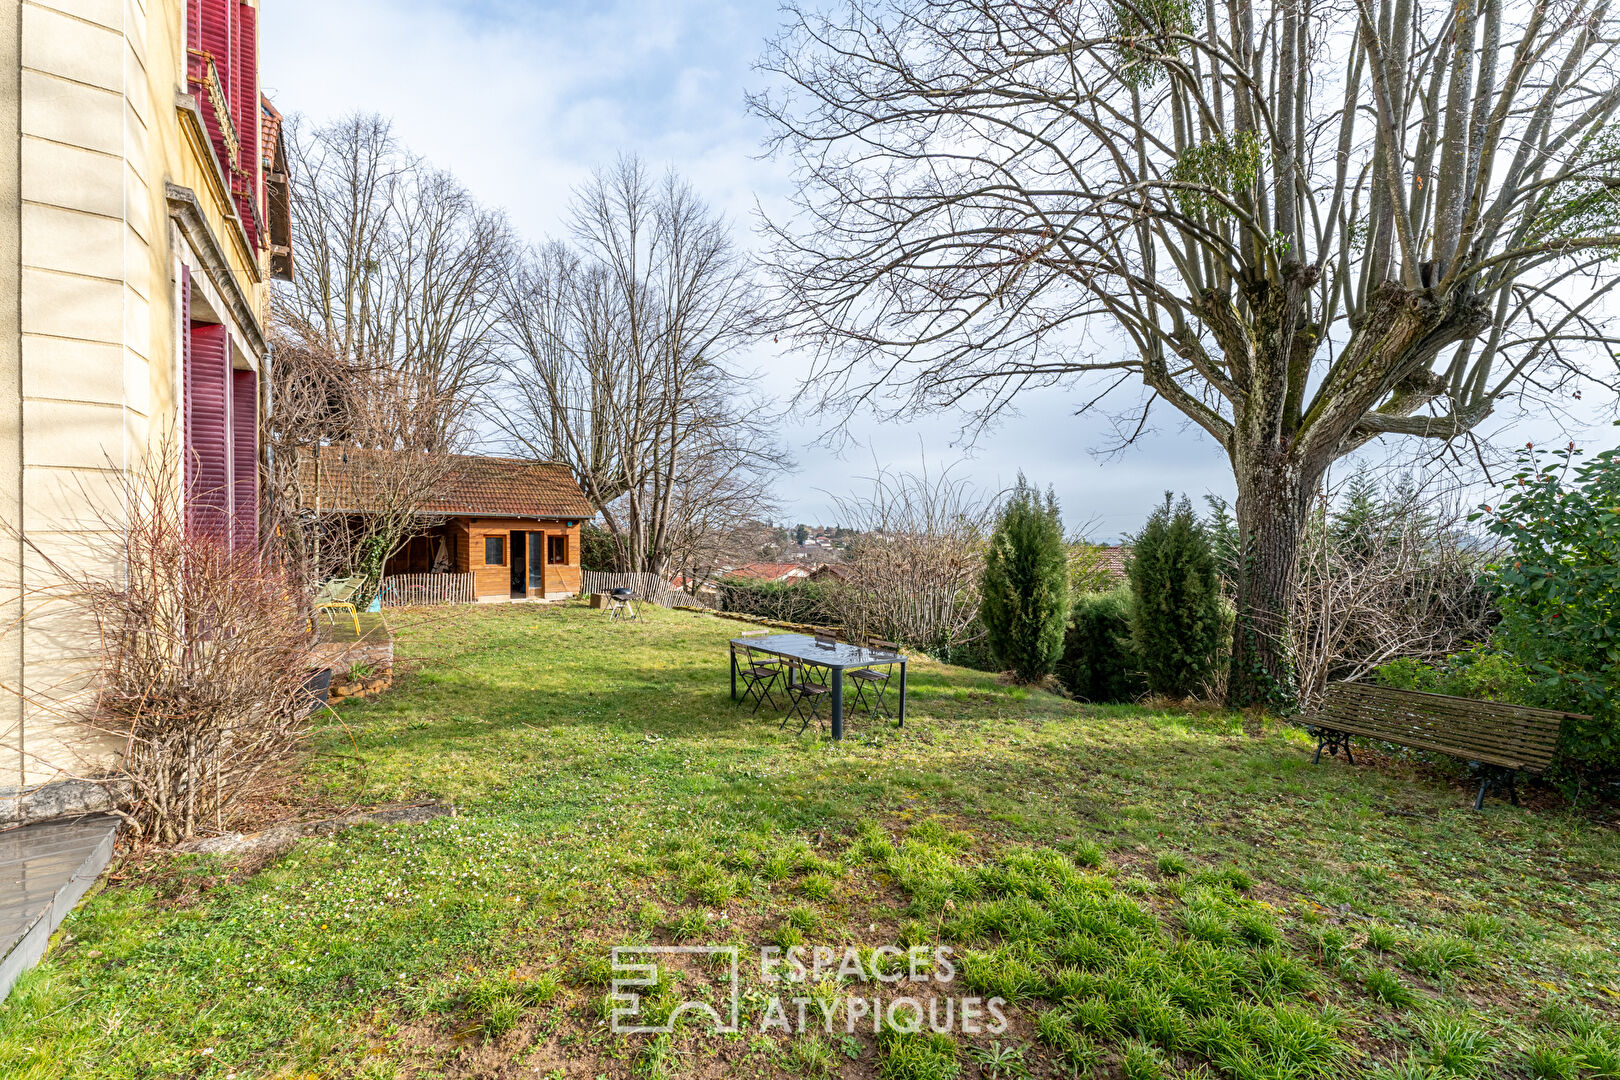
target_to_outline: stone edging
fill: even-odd
[[[455,807],[447,804],[429,803],[346,815],[312,822],[279,824],[252,834],[230,833],[208,838],[183,842],[174,846],[173,850],[192,853],[237,855],[260,854],[277,854],[291,848],[301,839],[313,836],[332,836],[355,826],[367,824],[390,825],[422,823],[436,818],[456,815]]]

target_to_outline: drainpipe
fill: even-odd
[[[274,344],[267,343],[262,366],[259,390],[260,403],[259,444],[263,461],[264,475],[268,478],[274,479],[275,455],[272,439],[268,438],[274,407],[274,397],[272,392],[274,363]],[[260,515],[261,543],[264,539],[263,532],[270,515]],[[276,494],[272,489],[270,498],[277,498]]]

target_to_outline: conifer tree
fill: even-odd
[[[1132,637],[1150,692],[1176,698],[1190,697],[1204,687],[1213,673],[1222,627],[1217,567],[1210,537],[1185,497],[1172,507],[1172,496],[1167,492],[1164,504],[1156,509],[1134,541],[1134,553],[1127,568],[1132,590]]]
[[[991,539],[982,579],[981,617],[986,627],[989,645],[998,663],[1022,681],[1037,682],[1051,674],[1061,654],[1069,609],[1068,565],[1058,505],[1050,489],[1044,499],[1020,474],[1014,491],[1002,507]]]

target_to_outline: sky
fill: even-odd
[[[518,229],[535,242],[559,233],[570,191],[600,165],[631,151],[655,166],[673,165],[731,223],[740,244],[754,246],[754,214],[780,206],[789,185],[783,166],[762,156],[765,127],[744,109],[744,93],[766,86],[753,64],[779,23],[771,0],[603,0],[593,3],[516,0],[263,0],[261,22],[263,83],[278,108],[320,122],[358,111],[390,115],[402,144],[458,176],[483,202],[504,208]],[[1018,401],[1018,412],[967,445],[960,440],[960,419],[944,414],[901,424],[857,417],[838,452],[818,442],[826,422],[809,414],[788,416],[780,427],[799,468],[781,483],[782,520],[835,524],[830,494],[862,490],[875,469],[947,469],[987,493],[1010,487],[1021,469],[1037,485],[1054,487],[1069,527],[1098,540],[1115,540],[1139,527],[1165,490],[1230,498],[1234,489],[1225,456],[1209,437],[1168,410],[1155,415],[1155,427],[1123,452],[1105,452],[1118,441],[1112,421],[1102,414],[1074,415],[1090,395],[1082,388],[1056,388],[1028,394]],[[808,359],[763,344],[744,362],[764,390],[785,401],[807,373]],[[1518,442],[1566,437],[1566,429],[1536,421],[1500,435]],[[1617,430],[1595,423],[1572,432],[1593,447],[1615,445]]]

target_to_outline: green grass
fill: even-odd
[[[739,625],[706,616],[650,610],[637,623],[607,623],[598,611],[512,607],[395,619],[402,652],[425,662],[377,701],[347,705],[298,779],[301,795],[332,805],[443,798],[459,813],[415,827],[365,828],[306,842],[265,866],[236,868],[210,857],[139,856],[69,919],[48,958],[0,1006],[0,1076],[28,1080],[80,1077],[417,1077],[505,1075],[675,1076],[1048,1077],[1596,1077],[1620,1076],[1620,837],[1559,810],[1471,809],[1467,791],[1406,766],[1310,766],[1307,741],[1281,725],[1250,736],[1234,715],[1091,707],[929,662],[914,665],[906,729],[852,717],[844,744],[784,732],[727,701],[724,642]],[[770,990],[748,952],[766,944],[856,951],[859,966],[902,976],[908,947],[955,949],[952,996],[1004,997],[1007,1030],[909,1034],[840,1013],[831,1034],[813,1021],[844,994],[903,994],[911,984],[801,984],[814,1031],[761,1030]],[[716,1037],[683,1012],[672,1036],[613,1036],[607,1029],[613,945],[671,943],[741,945],[742,1032]],[[693,961],[645,991],[646,1014],[666,1018],[687,998],[722,999],[724,965]]]

